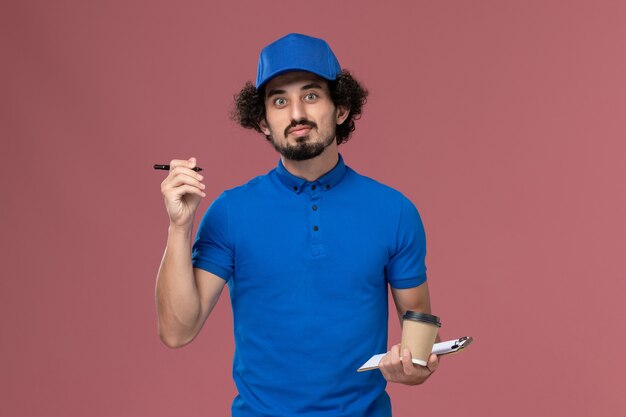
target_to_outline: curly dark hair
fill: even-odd
[[[355,121],[361,117],[362,107],[367,101],[368,92],[347,70],[343,70],[335,80],[328,82],[331,99],[336,107],[343,106],[349,109],[348,118],[336,128],[336,135],[337,145],[347,142],[355,128]],[[258,123],[265,118],[264,91],[263,87],[257,89],[249,80],[235,97],[235,106],[231,112],[231,118],[244,128],[253,129],[263,134]]]

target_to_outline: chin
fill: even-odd
[[[301,144],[299,143],[304,143],[308,141],[309,141],[310,137],[308,135],[306,136],[296,137],[296,143]]]

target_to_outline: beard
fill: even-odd
[[[283,156],[287,159],[295,161],[301,161],[311,159],[320,155],[326,148],[332,144],[335,139],[334,135],[330,137],[323,142],[311,143],[306,143],[308,136],[299,138],[305,140],[295,145],[281,145],[272,139],[271,142],[274,148]]]
[[[329,146],[335,141],[335,132],[332,132],[326,139],[320,142],[308,143],[309,135],[296,138],[298,142],[294,145],[287,144],[283,145],[274,140],[273,135],[270,138],[271,143],[277,152],[287,159],[295,161],[301,161],[311,159],[318,156]],[[285,137],[287,137],[287,130],[289,127],[285,130]],[[296,124],[308,124],[300,122]],[[293,126],[297,125],[293,122]]]

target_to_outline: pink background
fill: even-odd
[[[623,392],[626,340],[623,307],[625,229],[626,3],[622,1],[516,1],[317,2],[13,1],[0,3],[1,256],[0,315],[2,334],[0,369],[0,416],[228,416],[235,389],[230,375],[233,348],[232,317],[226,291],[195,343],[177,351],[166,348],[157,338],[153,288],[166,237],[167,219],[159,187],[166,173],[153,171],[150,165],[195,155],[206,170],[208,196],[199,208],[202,214],[216,194],[273,168],[278,157],[258,134],[240,129],[227,118],[233,94],[255,74],[259,48],[286,33],[296,30],[328,39],[340,59],[372,92],[353,140],[341,148],[349,166],[401,190],[418,206],[427,228],[429,273],[434,312],[443,318],[443,338],[473,335],[477,341],[466,353],[445,359],[436,375],[422,387],[389,386],[396,416],[617,416],[626,414]],[[392,315],[390,343],[399,341],[398,321]]]

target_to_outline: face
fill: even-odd
[[[324,150],[335,142],[336,125],[343,123],[349,114],[345,108],[336,108],[331,98],[327,81],[313,74],[306,72],[290,72],[276,77],[269,81],[265,88],[265,102],[266,118],[259,124],[264,134],[269,137],[276,150],[287,159],[299,161],[313,158],[321,154]]]

